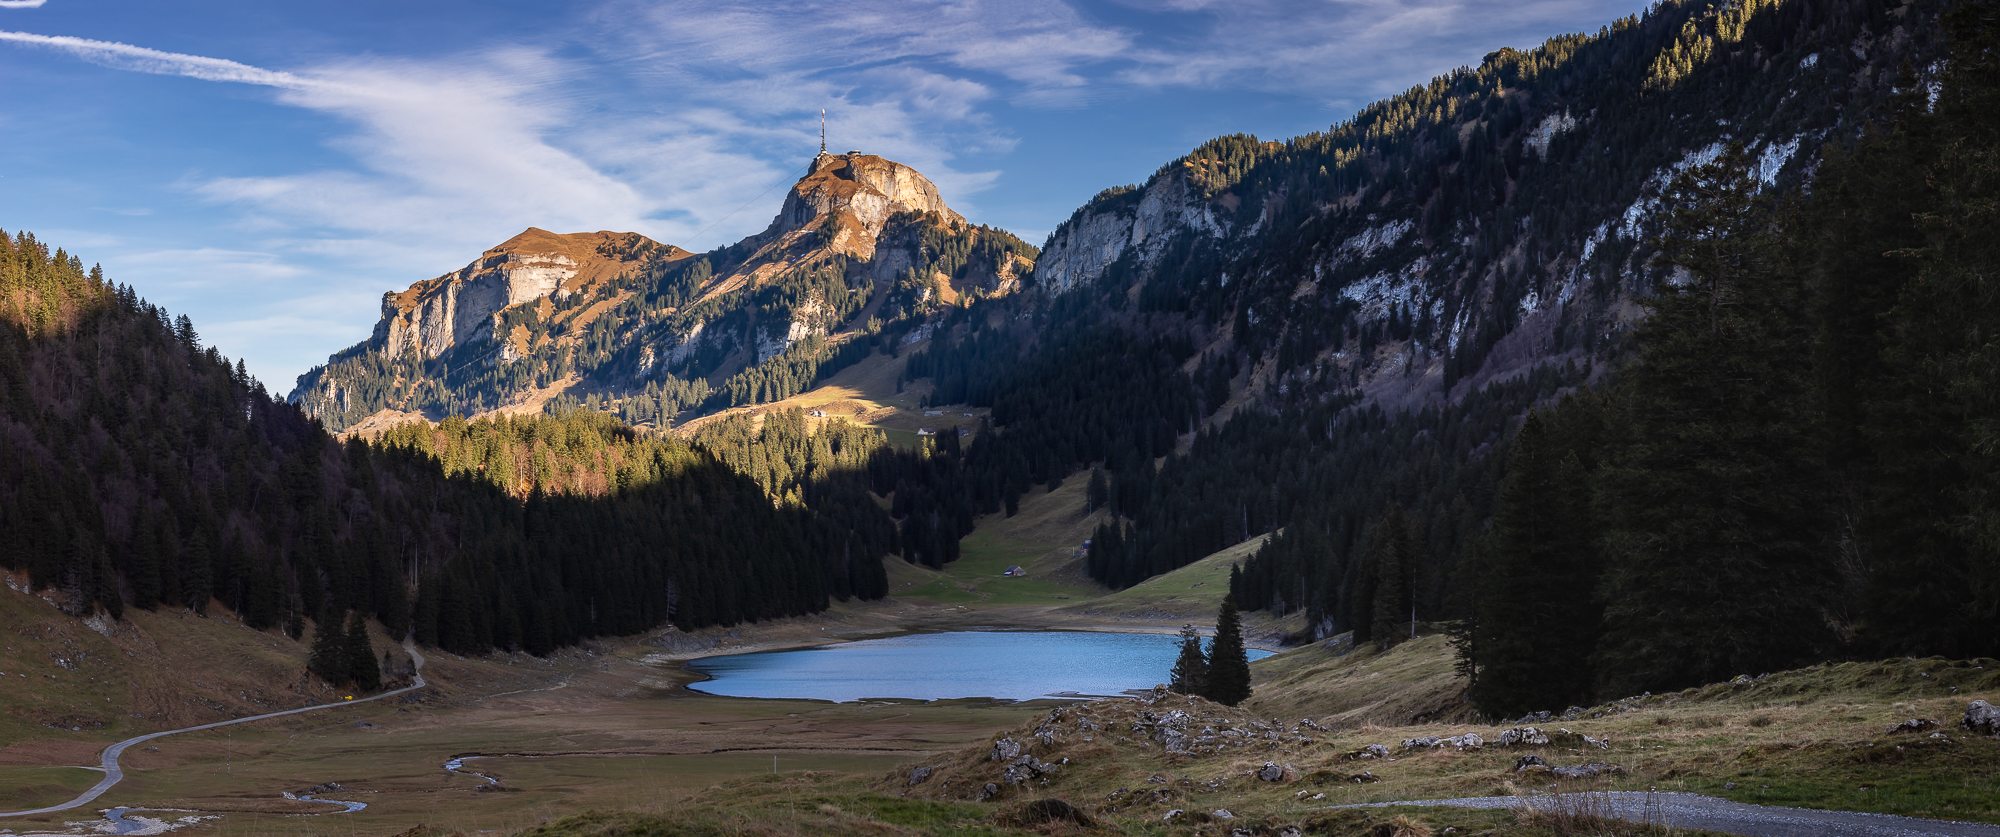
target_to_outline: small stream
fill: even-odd
[[[135,837],[161,835],[221,818],[221,814],[208,813],[193,809],[161,809],[123,806],[104,809],[104,822],[79,821],[67,822],[63,831],[6,832],[6,837],[76,837],[87,834],[131,835]],[[358,812],[368,807],[367,803],[319,798],[311,794],[300,794],[295,799],[341,806],[342,810],[315,814],[295,814],[291,816],[324,816]],[[141,813],[170,815],[180,814],[185,816],[140,816]]]
[[[462,775],[475,776],[483,780],[489,785],[499,785],[498,780],[488,775],[464,769],[464,762],[470,759],[483,758],[482,756],[469,755],[455,757],[444,763],[443,768],[449,772]]]

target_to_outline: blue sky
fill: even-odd
[[[448,272],[530,225],[560,231],[631,230],[699,252],[763,229],[816,147],[817,111],[828,108],[833,150],[861,149],[917,166],[970,220],[1004,227],[1035,243],[1099,189],[1141,180],[1204,139],[1238,131],[1275,139],[1323,129],[1364,105],[1507,46],[1530,47],[1559,32],[1590,31],[1646,6],[1633,0],[1099,0],[758,2],[485,2],[422,0],[274,3],[267,0],[0,0],[0,229],[33,231],[196,322],[206,338],[282,393],[297,374],[370,333],[383,293]]]

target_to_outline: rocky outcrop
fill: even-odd
[[[854,154],[836,155],[823,153],[814,160],[807,176],[800,180],[787,195],[782,208],[763,236],[774,239],[790,232],[806,228],[825,216],[831,220],[850,219],[865,237],[850,244],[859,258],[871,258],[875,239],[880,236],[890,216],[900,212],[935,213],[948,222],[963,223],[964,219],[945,205],[933,183],[911,167],[873,155]]]
[[[1983,700],[1973,700],[1961,722],[1962,727],[1976,734],[1996,737],[2000,737],[2000,709]]]
[[[557,234],[531,227],[455,272],[412,285],[404,291],[384,293],[380,318],[370,339],[377,349],[396,356],[413,349],[426,357],[435,357],[456,345],[492,339],[498,313],[508,307],[546,297],[559,299],[593,284],[614,278],[628,260],[622,256],[636,248],[659,245],[637,234],[608,232]]]
[[[1100,277],[1108,266],[1133,248],[1142,265],[1149,269],[1157,263],[1175,232],[1185,228],[1211,238],[1220,238],[1228,229],[1217,206],[1193,193],[1185,177],[1175,172],[1156,178],[1136,193],[1105,193],[1080,210],[1051,236],[1036,266],[1037,283],[1049,294],[1060,294]]]

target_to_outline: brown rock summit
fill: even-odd
[[[686,252],[634,233],[602,232],[559,234],[532,227],[490,250],[460,270],[383,295],[382,318],[376,325],[374,339],[392,356],[412,349],[433,358],[454,346],[493,336],[494,315],[507,307],[545,297],[563,298],[616,278],[652,251],[665,246],[669,259],[684,257]]]

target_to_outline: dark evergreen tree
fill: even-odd
[[[1393,503],[1369,533],[1364,564],[1373,574],[1373,584],[1365,601],[1371,624],[1369,639],[1385,650],[1410,638],[1415,615],[1414,550],[1412,543],[1410,522],[1401,505]],[[1363,640],[1357,635],[1357,644]]]
[[[1795,665],[1828,640],[1824,607],[1831,571],[1824,556],[1823,473],[1812,437],[1807,381],[1808,332],[1799,277],[1783,269],[1771,215],[1739,144],[1711,163],[1689,168],[1674,179],[1665,198],[1666,230],[1658,246],[1669,277],[1646,302],[1650,313],[1637,330],[1640,351],[1624,404],[1629,443],[1607,470],[1609,522],[1605,625],[1597,656],[1604,691],[1620,695],[1676,688]]]
[[[1198,630],[1190,624],[1184,625],[1180,632],[1181,642],[1180,651],[1170,675],[1170,688],[1177,693],[1191,695],[1201,695],[1207,692],[1208,668],[1207,660]]]
[[[1595,683],[1590,658],[1595,647],[1602,611],[1595,590],[1599,568],[1587,475],[1580,460],[1553,436],[1550,419],[1539,411],[1530,413],[1515,438],[1508,462],[1509,478],[1500,495],[1495,530],[1479,573],[1473,622],[1476,671],[1470,695],[1482,713],[1504,716],[1587,703]]]
[[[1239,613],[1234,597],[1225,595],[1219,610],[1215,635],[1208,654],[1206,688],[1201,695],[1220,704],[1235,706],[1250,696],[1252,691],[1248,658],[1243,640]]]
[[[347,681],[354,683],[357,688],[364,691],[373,691],[381,687],[381,672],[372,650],[365,617],[357,610],[349,616],[343,641],[343,652],[347,665]]]
[[[336,615],[329,613],[314,622],[314,636],[310,649],[307,666],[310,672],[329,684],[340,685],[350,682],[353,668],[347,656],[347,640],[339,619]]]

